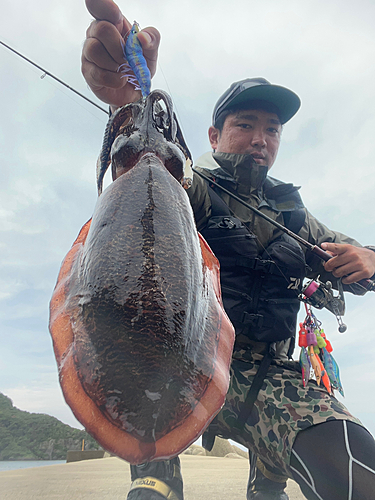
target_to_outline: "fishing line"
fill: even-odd
[[[159,60],[158,66],[164,79],[168,92],[172,99],[176,117],[178,118],[178,126],[180,127],[182,135],[184,136],[184,133],[183,128],[181,125],[182,121],[181,119],[181,115],[178,110],[177,105],[173,98],[173,95],[168,83],[167,79],[160,63],[160,61]]]
[[[322,260],[327,261],[330,256],[320,248],[307,242],[281,224],[278,223],[253,207],[247,204],[241,199],[215,182],[220,189],[224,191],[258,215],[271,223],[296,240],[305,247],[306,247],[321,258]],[[99,105],[57,77],[47,70],[25,56],[7,44],[0,40],[0,44],[43,72],[41,77],[42,79],[46,76],[50,76],[50,77],[76,94],[108,115],[110,114],[109,111]],[[370,280],[361,280],[356,284],[359,284],[367,290],[375,291],[375,283]],[[212,180],[200,172],[193,168],[193,171],[208,182],[212,182]],[[163,71],[159,63],[160,69],[170,94],[172,96],[167,80]],[[175,106],[177,116],[179,116],[176,104]]]
[[[166,77],[159,61],[159,67],[165,82],[167,87],[167,89],[173,101],[173,96]],[[177,105],[174,101],[173,105],[174,104],[175,111],[178,118],[179,122],[181,122],[181,116],[178,110]]]
[[[108,116],[109,111],[103,108],[96,103],[85,96],[63,81],[51,73],[47,70],[37,64],[10,46],[6,44],[0,40],[0,44],[2,45],[17,55],[43,72],[41,77],[42,79],[46,76],[49,76],[55,80],[59,83],[78,95],[79,96],[84,99],[88,102],[107,114]]]
[[[38,69],[43,72],[41,79],[45,78],[45,76],[49,76],[53,79],[73,92],[108,115],[110,112],[103,108],[96,103],[85,96],[63,81],[44,68],[39,65],[16,50],[2,41],[0,39],[0,44],[2,45]],[[169,86],[167,79],[159,62],[159,67],[165,81],[169,93],[172,98],[172,93]],[[178,117],[180,122],[180,115],[177,108],[176,103],[174,106]],[[194,169],[194,171],[203,177],[206,177],[201,174]],[[283,275],[285,278],[287,280],[286,276]]]

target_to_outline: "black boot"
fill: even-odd
[[[263,463],[258,460],[256,463],[258,467],[255,467],[254,462],[254,454],[253,457],[253,462],[250,469],[250,475],[247,490],[247,500],[289,500],[289,498],[285,491],[286,485],[286,478],[267,471]],[[276,481],[269,479],[261,472],[260,468],[269,476],[276,480]]]
[[[183,486],[180,468],[180,459],[177,457],[171,460],[147,463],[139,465],[130,465],[132,484],[126,500],[183,500]]]

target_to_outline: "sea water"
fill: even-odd
[[[45,461],[41,460],[37,461],[33,461],[0,461],[0,472],[5,471],[15,470],[19,469],[37,467],[46,466],[66,463],[66,460],[49,460]]]

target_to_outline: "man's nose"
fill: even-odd
[[[266,136],[263,130],[254,130],[254,134],[253,134],[251,142],[252,146],[262,147],[264,147],[267,145],[266,140]]]

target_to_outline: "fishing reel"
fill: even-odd
[[[334,314],[338,322],[338,332],[343,333],[347,330],[347,326],[343,323],[342,318],[345,312],[345,304],[344,293],[341,279],[339,279],[337,283],[338,287],[337,294],[335,294],[330,281],[323,283],[318,279],[309,281],[303,286],[301,294],[298,297],[301,301],[310,305],[318,309],[326,308],[327,309]]]

